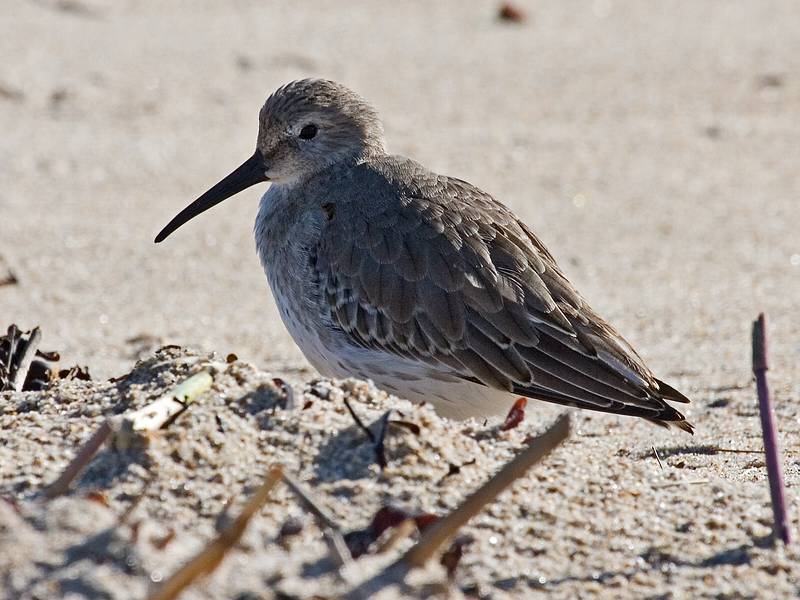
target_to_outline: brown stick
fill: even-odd
[[[458,530],[516,480],[525,475],[530,468],[541,460],[568,437],[570,430],[570,416],[566,414],[560,417],[546,432],[531,441],[528,447],[507,464],[486,483],[463,501],[455,510],[426,529],[419,542],[404,555],[401,561],[412,567],[422,567]]]
[[[752,362],[756,383],[766,462],[773,513],[773,536],[782,540],[784,544],[790,544],[791,536],[784,483],[781,465],[781,459],[774,413],[771,401],[766,372],[768,368],[768,354],[766,316],[762,312],[753,324],[752,335]]]
[[[73,481],[88,464],[96,453],[113,432],[114,428],[110,419],[106,419],[84,444],[80,448],[76,456],[68,465],[57,479],[46,487],[43,492],[45,498],[50,499],[54,498],[63,494],[68,490]]]
[[[65,493],[78,474],[85,468],[102,445],[115,432],[115,446],[121,450],[129,445],[133,431],[158,429],[182,411],[193,401],[195,397],[209,388],[212,381],[211,375],[206,371],[202,371],[178,385],[166,394],[147,406],[124,416],[121,423],[106,420],[81,447],[76,456],[69,464],[56,481],[47,486],[44,491],[44,497],[51,499]]]
[[[653,485],[654,489],[663,489],[685,485],[698,485],[711,483],[709,479],[700,479],[698,480],[685,481],[685,480],[669,482],[658,485]]]
[[[212,573],[221,562],[225,555],[240,539],[253,515],[257,513],[265,503],[271,491],[280,480],[282,475],[282,467],[278,466],[271,469],[268,473],[265,480],[248,501],[239,516],[200,552],[166,580],[156,589],[148,595],[147,600],[173,600],[199,577]]]
[[[378,554],[387,552],[396,546],[401,541],[411,536],[418,528],[414,518],[408,518],[399,523],[400,524],[393,528],[389,538],[384,541],[378,548],[376,552]]]

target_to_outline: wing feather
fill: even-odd
[[[498,389],[561,404],[642,417],[657,421],[683,421],[684,417],[664,400],[687,401],[682,394],[656,379],[628,343],[590,308],[568,281],[539,239],[503,205],[465,181],[434,175],[408,159],[389,157],[357,168],[358,185],[349,189],[361,190],[348,197],[329,199],[337,205],[333,216],[322,227],[318,246],[310,251],[316,256],[317,279],[329,304],[328,319],[360,346],[426,363],[433,373],[440,371]]]

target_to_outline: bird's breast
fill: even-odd
[[[312,257],[318,241],[319,224],[313,211],[303,211],[303,198],[275,186],[262,197],[255,226],[256,247],[278,310],[285,327],[311,364],[324,375],[334,376],[328,367],[332,359],[331,354],[334,343],[331,338],[335,333],[326,321],[321,296],[312,267]]]

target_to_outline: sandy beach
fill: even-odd
[[[277,86],[314,75],[341,81],[371,101],[383,117],[389,149],[486,189],[513,209],[538,233],[576,287],[637,349],[655,372],[694,400],[684,411],[697,428],[693,437],[622,417],[573,412],[573,436],[462,530],[468,544],[452,578],[435,564],[401,584],[385,583],[383,597],[572,598],[788,598],[800,594],[799,545],[772,549],[767,542],[772,518],[750,360],[750,324],[760,311],[770,316],[772,386],[795,532],[800,478],[800,153],[800,13],[793,2],[519,2],[522,22],[498,20],[498,3],[424,2],[293,2],[107,3],[86,0],[12,1],[0,10],[0,181],[0,282],[0,327],[42,328],[42,349],[60,352],[62,366],[87,365],[94,381],[66,381],[41,392],[0,393],[0,596],[11,598],[141,598],[215,535],[224,507],[236,513],[272,464],[282,463],[349,532],[366,527],[380,506],[396,505],[411,513],[446,514],[557,418],[559,408],[530,401],[521,427],[500,433],[498,421],[453,422],[357,382],[320,381],[282,326],[254,249],[253,223],[263,184],[199,217],[158,246],[152,238],[172,216],[253,152],[259,107]],[[190,588],[183,598],[343,598],[409,547],[416,534],[386,553],[369,552],[344,579],[330,562],[319,528],[285,488],[280,487],[215,574]],[[126,451],[103,450],[65,496],[46,503],[40,494],[105,418],[139,408],[204,367],[214,370],[214,386],[168,428]],[[346,397],[372,426],[390,408],[421,428],[419,434],[392,431],[383,473],[342,402]],[[294,386],[295,407],[282,408],[276,376]],[[137,497],[129,522],[119,519]]]

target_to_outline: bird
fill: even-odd
[[[693,426],[668,402],[689,403],[688,397],[655,376],[628,342],[594,310],[567,279],[551,253],[529,226],[490,194],[461,179],[437,174],[411,159],[387,153],[382,123],[374,106],[340,83],[324,79],[302,79],[285,84],[270,95],[260,110],[256,150],[250,158],[175,216],[154,239],[158,244],[187,221],[245,189],[264,181],[271,184],[260,200],[254,230],[257,251],[283,323],[306,358],[325,377],[370,379],[379,389],[414,402],[430,402],[441,416],[457,419],[503,414],[521,397],[572,407],[634,417],[693,433]]]

